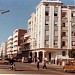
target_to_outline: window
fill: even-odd
[[[72,12],[71,17],[73,17],[73,13]]]
[[[65,41],[62,41],[62,46],[65,46]]]
[[[54,22],[54,26],[58,26],[58,22]]]
[[[62,36],[66,36],[66,32],[62,32]]]
[[[58,31],[54,31],[54,36],[58,36]]]
[[[49,4],[46,4],[47,7]]]
[[[62,27],[65,27],[65,23],[64,22]]]
[[[57,24],[54,24],[54,26],[57,26]]]
[[[75,13],[73,13],[72,12],[71,17],[74,17],[75,15]]]
[[[47,16],[50,14],[46,11],[45,14]]]
[[[72,35],[73,37],[73,33],[72,31]]]
[[[75,28],[75,25],[72,26]]]
[[[49,45],[49,41],[47,40],[45,40],[45,45]]]
[[[49,25],[49,21],[45,21],[45,25]]]
[[[54,45],[57,46],[57,41],[54,41]]]
[[[49,7],[47,7],[46,6],[45,11],[49,11]]]
[[[57,13],[54,13],[54,16],[57,16]]]
[[[64,51],[62,51],[62,56],[66,56],[66,52]]]
[[[74,35],[75,37],[75,32]]]
[[[49,31],[46,31],[46,35],[49,35]]]
[[[49,24],[44,24],[47,25]]]
[[[62,17],[66,17],[66,12],[62,12]]]

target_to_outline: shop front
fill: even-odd
[[[60,60],[64,58],[63,57],[65,58],[68,57],[67,50],[65,48],[64,50],[66,54],[65,55],[65,56],[62,56],[62,54],[63,50],[61,49],[57,49],[45,48],[42,48],[34,50],[30,53],[32,53],[32,59],[34,63],[38,60],[36,59],[39,58],[41,63],[43,63],[45,58],[47,58],[48,63],[53,64],[58,64],[58,59]],[[60,57],[58,57],[58,56],[59,56]]]

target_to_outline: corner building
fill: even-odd
[[[40,62],[43,62],[44,58],[47,57],[48,61],[55,60],[55,64],[57,64],[57,60],[60,59],[64,60],[69,58],[68,53],[69,53],[69,49],[70,50],[73,48],[75,48],[75,6],[65,6],[61,1],[57,0],[42,0],[36,7],[36,12],[34,13],[32,13],[31,17],[28,21],[28,28],[30,35],[31,40],[30,45],[30,47],[32,51],[31,50],[30,54],[33,60],[34,57],[36,62],[37,57],[41,58],[40,59]]]

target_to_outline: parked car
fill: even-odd
[[[75,70],[75,60],[73,60],[68,62],[63,66],[64,73],[65,72],[74,72]]]
[[[0,64],[3,65],[8,65],[9,63],[9,61],[5,60],[0,60]]]

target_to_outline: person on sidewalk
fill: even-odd
[[[22,61],[24,64],[24,59],[26,58],[22,57]]]
[[[39,71],[39,58],[37,58],[37,68]]]
[[[44,68],[47,69],[46,63],[48,62],[45,60],[44,61],[43,66],[43,70]]]

